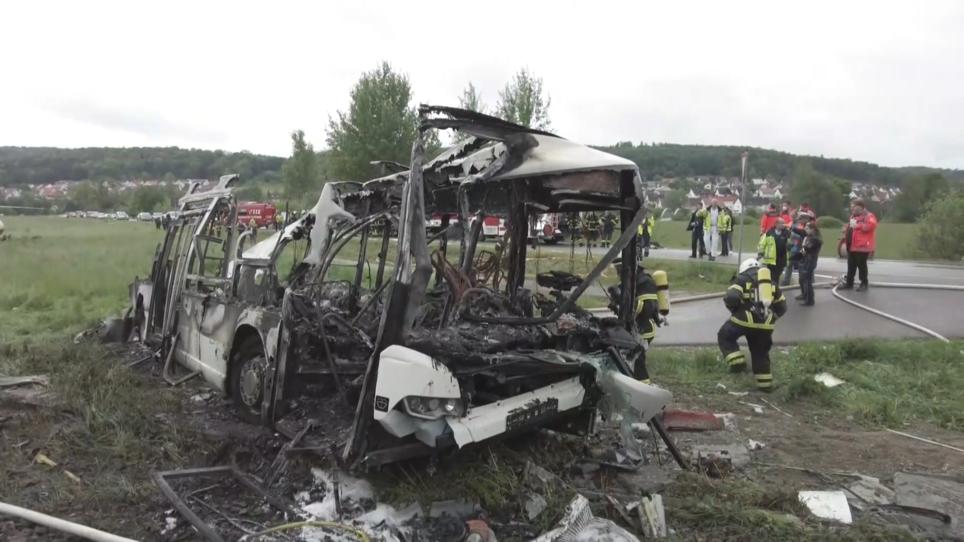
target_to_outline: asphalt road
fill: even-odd
[[[903,282],[964,285],[964,266],[960,265],[909,261],[910,260],[871,260],[869,266],[870,280],[881,282]],[[846,273],[846,259],[824,257],[819,260],[817,273],[837,277]],[[673,249],[666,248],[650,250],[650,258],[687,261],[691,251],[684,249]],[[568,254],[570,249],[568,245],[542,246],[542,251],[556,251]],[[718,257],[716,262],[737,265],[737,256],[733,254],[727,257]],[[596,246],[593,250],[593,255],[598,258],[607,250]],[[585,255],[585,247],[576,247],[577,256]],[[755,252],[745,253],[744,258],[755,256]]]
[[[870,290],[866,292],[847,291],[841,293],[861,303],[928,328],[950,339],[964,339],[964,291],[920,290],[916,289],[873,287],[874,282],[928,284],[964,286],[964,266],[899,260],[872,260],[869,265]],[[773,340],[780,345],[810,341],[855,338],[926,338],[926,334],[850,305],[833,297],[828,288],[816,291],[816,307],[801,307],[793,297],[799,292],[793,289],[787,292],[790,306],[787,314],[778,322]],[[729,315],[719,298],[673,305],[668,325],[659,329],[653,345],[678,345],[689,344],[716,345],[716,332]],[[818,281],[841,277],[846,271],[846,259],[822,258],[817,267]],[[689,260],[690,251],[679,249],[651,250],[650,258],[676,260]],[[737,264],[737,256],[718,257],[717,262]],[[568,252],[570,247],[556,246],[547,249]],[[592,252],[599,257],[606,250],[596,247]],[[585,248],[576,247],[584,253]]]
[[[791,290],[787,292],[789,306],[787,314],[777,322],[774,338],[776,344],[792,344],[810,341],[852,338],[929,338],[923,333],[850,305],[833,297],[829,289],[816,290],[816,306],[802,308],[793,297],[799,292]],[[964,307],[964,292],[916,290],[872,287],[868,292],[842,292],[846,296],[864,304],[931,329],[950,339],[964,338],[964,322],[959,311]],[[716,332],[729,315],[720,298],[673,305],[669,317],[669,325],[659,328],[654,345],[716,345]]]

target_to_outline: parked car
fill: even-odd
[[[136,218],[140,221],[144,221],[149,222],[154,220],[152,214],[148,212],[142,212],[137,214]]]
[[[621,300],[616,318],[600,318],[581,309],[576,302],[618,256],[635,262],[634,231],[645,215],[640,177],[633,162],[565,139],[458,108],[421,108],[421,126],[455,127],[477,136],[429,161],[417,143],[413,163],[427,165],[364,182],[326,182],[314,208],[278,232],[252,244],[258,232],[228,227],[241,210],[231,189],[238,175],[224,175],[213,189],[200,193],[194,184],[179,201],[177,216],[155,254],[151,275],[131,285],[131,329],[142,342],[160,348],[165,359],[164,377],[173,380],[176,365],[200,373],[209,384],[227,395],[241,418],[277,428],[300,393],[315,401],[333,401],[349,412],[343,456],[349,465],[376,465],[452,447],[462,447],[542,426],[582,434],[592,431],[600,406],[618,409],[625,421],[649,422],[672,398],[668,391],[633,379],[630,367],[645,354],[646,345],[636,332],[633,294],[637,270],[634,265],[619,273]],[[622,232],[586,277],[567,276],[546,295],[530,290],[526,275],[531,209],[549,213],[622,209]],[[482,212],[509,217],[502,222],[511,249],[500,254],[480,247],[481,223],[450,243],[447,235],[430,241],[425,222],[434,213],[478,216]],[[315,415],[335,425],[335,416],[327,409]],[[379,250],[366,250],[373,235]],[[453,261],[445,257],[446,250],[459,254]],[[555,274],[538,284],[553,284]],[[388,239],[397,229],[398,243]]]
[[[112,218],[116,220],[129,220],[130,218],[128,214],[124,211],[118,211],[114,213],[113,214]]]

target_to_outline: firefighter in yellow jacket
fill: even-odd
[[[720,256],[729,256],[730,248],[732,242],[733,222],[732,211],[725,206],[719,220],[719,229],[721,245]]]
[[[637,229],[638,254],[644,257],[649,257],[650,246],[652,237],[655,231],[655,217],[650,213],[640,224]]]
[[[642,344],[633,368],[633,377],[647,384],[652,383],[646,365],[646,350],[656,335],[656,328],[664,323],[669,311],[669,286],[666,272],[657,270],[650,274],[640,264],[637,271],[635,307],[634,308],[636,324]],[[619,314],[619,308],[618,303],[621,298],[621,287],[617,285],[609,288],[610,302],[610,308],[614,313]],[[617,258],[614,262],[617,272],[621,274],[621,260]]]
[[[718,344],[725,361],[732,372],[743,372],[746,368],[746,360],[737,342],[741,336],[746,338],[750,353],[752,367],[758,389],[762,391],[770,391],[773,386],[773,380],[769,355],[772,345],[772,335],[776,321],[787,311],[787,303],[775,280],[771,280],[770,270],[751,257],[741,263],[738,274],[733,280],[724,297],[724,303],[731,315],[718,332]]]

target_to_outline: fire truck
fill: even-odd
[[[252,218],[259,228],[273,226],[277,210],[275,206],[269,203],[249,202],[242,202],[238,204],[237,213],[237,217],[238,223],[244,226],[248,226]]]

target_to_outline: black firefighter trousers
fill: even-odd
[[[745,370],[746,364],[745,356],[741,351],[737,341],[741,336],[746,337],[750,353],[753,372],[756,378],[757,387],[762,391],[771,391],[773,383],[769,353],[772,346],[772,330],[766,329],[760,329],[743,326],[727,320],[718,331],[718,345],[730,370],[734,372],[741,372]]]

